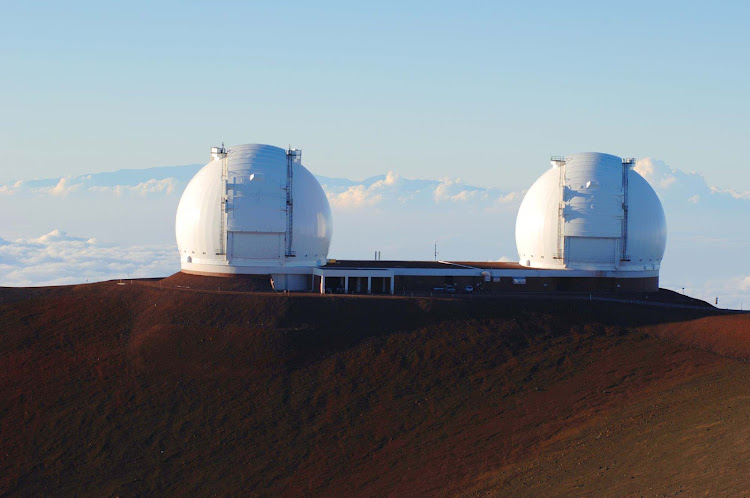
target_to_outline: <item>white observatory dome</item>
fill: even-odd
[[[666,223],[663,208],[655,192],[645,179],[632,169],[635,161],[601,153],[580,153],[561,158],[552,158],[552,167],[535,181],[523,199],[516,221],[516,242],[521,265],[535,268],[643,272],[658,273],[666,244]]]
[[[312,267],[325,264],[332,236],[332,218],[326,195],[317,180],[301,163],[301,151],[294,149],[286,150],[269,145],[247,144],[225,148],[212,147],[211,160],[192,178],[181,197],[176,216],[176,237],[183,271],[190,273],[225,274],[272,274],[277,281],[295,275],[310,275]]]

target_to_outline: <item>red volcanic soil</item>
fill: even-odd
[[[750,492],[750,368],[750,316],[721,314],[716,310],[674,309],[608,302],[526,300],[520,298],[450,299],[291,295],[212,291],[212,284],[173,278],[168,286],[157,282],[105,283],[48,289],[0,289],[0,494],[21,495],[93,494],[97,495],[170,494],[300,495],[649,494],[721,492],[741,495]]]

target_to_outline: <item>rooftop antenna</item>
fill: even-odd
[[[434,260],[437,261],[437,257],[438,253],[437,250],[437,241],[435,241],[434,246]]]

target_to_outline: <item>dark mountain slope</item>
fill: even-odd
[[[735,471],[746,450],[738,438],[748,435],[750,403],[738,395],[748,379],[741,345],[749,316],[708,316],[716,310],[674,310],[610,303],[528,301],[524,300],[368,298],[208,292],[158,287],[158,282],[108,283],[71,287],[52,293],[29,291],[28,298],[0,304],[0,490],[16,494],[308,494],[449,494],[485,491],[527,493],[549,490],[574,493],[598,489],[679,491],[679,486],[715,485],[705,474],[659,474],[654,462],[683,462],[735,461],[722,475],[723,482],[741,487],[747,477]],[[712,352],[707,327],[737,344]],[[594,466],[614,457],[616,472],[596,474]],[[656,434],[644,429],[650,419],[670,430]],[[716,425],[703,426],[719,419],[734,427],[734,437]],[[648,441],[681,451],[658,453]],[[596,446],[606,428],[611,445]],[[587,471],[576,473],[578,460]]]

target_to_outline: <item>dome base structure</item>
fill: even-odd
[[[216,292],[270,292],[274,290],[267,275],[227,275],[211,274],[201,275],[180,271],[161,281],[160,285],[195,290],[202,290]]]
[[[310,291],[312,288],[312,268],[289,267],[283,268],[253,267],[246,267],[232,266],[218,267],[215,265],[204,265],[189,263],[183,263],[181,266],[181,273],[192,275],[210,277],[228,278],[248,276],[262,276],[268,278],[273,290],[280,291]]]

